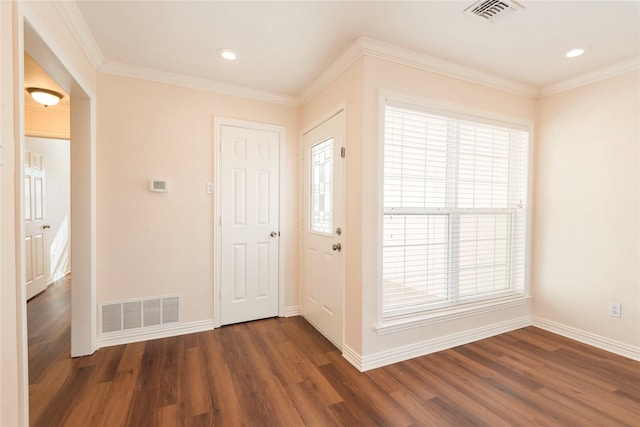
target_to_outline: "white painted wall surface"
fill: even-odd
[[[533,272],[533,312],[534,316],[592,334],[640,348],[640,72],[635,71],[541,99],[539,103],[535,179],[535,202]],[[622,318],[613,318],[608,315],[608,302],[622,302]]]
[[[70,212],[70,140],[29,137],[25,137],[25,148],[30,151],[39,153],[44,156],[45,174],[45,222],[52,227],[46,231],[46,243],[49,248],[47,252],[50,258],[49,271],[45,272],[48,284],[62,277],[70,271],[70,259],[69,242],[70,232],[69,228]]]

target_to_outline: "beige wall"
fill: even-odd
[[[378,303],[378,257],[381,252],[379,229],[380,220],[381,172],[380,157],[382,149],[380,91],[389,91],[439,103],[453,104],[465,109],[477,110],[532,123],[535,115],[535,100],[461,80],[374,58],[367,57],[364,70],[365,78],[364,120],[367,124],[364,141],[366,146],[363,152],[363,182],[362,251],[363,276],[363,356],[369,356],[403,346],[409,346],[447,336],[528,316],[529,304],[448,322],[443,322],[379,337],[373,327],[377,323]]]
[[[15,192],[20,189],[22,180],[16,172],[22,163],[24,116],[22,79],[24,54],[24,22],[28,21],[32,27],[70,70],[87,90],[92,90],[95,84],[95,72],[52,2],[0,2],[0,54],[2,66],[0,73],[0,98],[3,106],[1,115],[2,157],[0,195],[0,232],[2,244],[0,248],[0,308],[1,360],[0,375],[0,425],[28,425],[28,394],[26,346],[26,303],[21,286],[23,266],[20,254],[23,246],[21,239],[21,203],[15,203],[21,196]]]
[[[14,49],[17,42],[12,26],[15,21],[13,16],[15,5],[11,2],[0,2],[0,75],[0,102],[2,106],[0,117],[0,139],[1,149],[0,184],[0,392],[0,425],[14,426],[20,423],[25,401],[21,402],[24,389],[23,378],[20,374],[20,360],[19,345],[21,338],[18,297],[16,281],[17,275],[15,204],[15,149],[18,138],[14,112],[11,107],[14,103],[14,89],[17,85],[14,69],[15,61]]]
[[[525,306],[385,336],[376,335],[379,201],[379,91],[383,89],[532,120],[537,101],[436,74],[368,57],[360,59],[300,110],[281,106],[108,75],[98,75],[97,184],[98,301],[179,292],[185,294],[185,321],[212,319],[213,198],[204,192],[204,182],[213,180],[213,117],[217,115],[280,125],[287,128],[286,172],[287,176],[287,306],[297,305],[299,193],[299,132],[339,106],[347,106],[347,278],[345,343],[364,356],[529,314]],[[635,346],[639,345],[639,235],[638,72],[634,72],[540,100],[536,140],[535,221],[533,271],[534,315]],[[0,126],[3,146],[0,176],[0,344],[0,425],[18,425],[25,410],[27,388],[21,376],[22,317],[24,306],[17,291],[19,273],[15,191],[16,154],[21,151],[21,104],[13,94],[23,92],[19,84],[22,12],[88,92],[96,88],[96,74],[52,2],[0,2],[0,98],[4,107]],[[172,192],[157,196],[145,191],[148,178],[168,178]],[[623,318],[606,317],[606,303],[611,300],[623,302]]]
[[[151,297],[180,292],[183,297],[183,322],[213,320],[214,246],[214,196],[206,193],[206,182],[214,180],[214,115],[286,127],[285,166],[286,219],[282,232],[286,246],[286,306],[298,306],[298,204],[298,110],[294,108],[106,74],[98,74],[97,181],[97,303],[123,299]],[[169,189],[168,193],[152,193],[148,191],[148,181],[155,178],[168,179]]]
[[[364,358],[402,346],[408,346],[436,338],[529,315],[529,304],[496,312],[490,314],[382,336],[378,336],[373,327],[377,324],[380,239],[379,235],[381,178],[380,153],[380,91],[390,91],[442,103],[451,103],[468,108],[482,110],[532,123],[535,115],[535,100],[437,74],[370,57],[364,55],[302,108],[302,128],[309,126],[340,105],[346,105],[346,213],[347,223],[345,253],[346,259],[345,344]]]
[[[535,203],[533,274],[533,312],[535,316],[640,348],[640,152],[640,73],[635,71],[539,100],[538,127],[535,158]],[[609,301],[622,303],[622,318],[608,317]]]
[[[360,58],[312,99],[302,107],[302,130],[305,131],[341,108],[345,108],[345,146],[346,150],[345,165],[345,224],[343,225],[345,241],[344,249],[345,265],[344,335],[344,343],[358,353],[362,351],[362,224],[362,193],[363,189],[362,172],[364,125],[362,113],[363,107],[363,62]],[[299,195],[303,195],[301,186]]]
[[[25,109],[25,135],[35,137],[49,138],[70,139],[70,112],[68,106],[57,106],[46,108],[40,105],[28,106]]]

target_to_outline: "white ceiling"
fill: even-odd
[[[231,1],[133,1],[117,2],[80,0],[76,4],[97,45],[98,56],[105,58],[101,65],[116,63],[241,86],[279,95],[298,97],[347,49],[362,35],[538,88],[542,88],[621,62],[637,61],[640,54],[640,1],[519,1],[525,8],[494,23],[462,13],[473,1]],[[233,48],[240,57],[233,64],[222,60],[215,55],[218,48]],[[581,57],[568,60],[562,53],[575,46],[587,46],[591,49]]]

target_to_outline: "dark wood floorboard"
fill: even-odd
[[[31,426],[133,426],[491,426],[640,426],[640,363],[531,327],[360,374],[344,359],[334,346],[301,317],[269,319],[224,327],[212,331],[100,349],[95,355],[70,359],[69,276],[57,282],[28,302],[30,401]]]

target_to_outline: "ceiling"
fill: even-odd
[[[347,49],[361,36],[381,41],[540,89],[621,62],[637,61],[640,54],[640,1],[519,1],[522,9],[494,23],[463,13],[474,1],[197,1],[79,1],[75,4],[95,42],[93,49],[101,59],[98,68],[117,64],[236,85],[279,95],[298,97]],[[235,62],[224,61],[215,54],[219,48],[232,48],[239,54]],[[589,49],[585,55],[572,59],[564,58],[563,52],[578,45]]]

